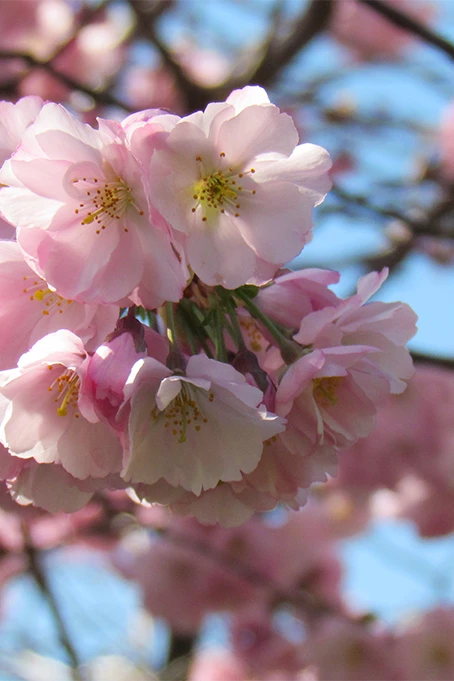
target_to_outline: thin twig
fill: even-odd
[[[24,61],[29,68],[40,68],[46,71],[72,90],[77,90],[86,94],[99,104],[113,106],[124,109],[129,112],[134,110],[128,104],[118,99],[113,95],[106,91],[97,91],[81,83],[69,76],[60,72],[54,66],[51,61],[41,61],[32,55],[8,50],[0,50],[0,60],[17,59]]]
[[[249,76],[250,82],[261,85],[265,85],[275,80],[282,70],[293,58],[299,52],[328,26],[334,6],[333,0],[312,0],[306,10],[294,23],[291,33],[279,42],[268,40],[268,47],[257,67]],[[256,54],[253,59],[257,59]]]
[[[394,6],[380,0],[359,0],[359,1],[387,19],[395,25],[421,38],[427,43],[436,47],[445,53],[452,59],[454,59],[454,45],[416,19],[411,17]]]
[[[51,611],[56,622],[61,643],[66,652],[72,667],[74,681],[82,681],[81,677],[78,670],[80,664],[77,653],[73,645],[65,622],[60,611],[58,604],[54,595],[45,570],[42,565],[40,553],[31,541],[27,526],[23,523],[22,530],[24,541],[24,552],[28,559],[28,571],[33,578],[40,591],[44,597]]]

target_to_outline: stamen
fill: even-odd
[[[207,222],[214,211],[223,214],[226,212],[230,213],[233,217],[240,217],[239,209],[241,208],[240,193],[243,196],[256,194],[256,190],[249,189],[238,183],[236,178],[242,178],[251,173],[255,173],[254,167],[248,171],[236,172],[233,168],[213,170],[212,172],[207,172],[208,169],[202,164],[201,173],[201,178],[192,186],[192,197],[196,203],[191,209],[191,213],[196,213],[198,208],[202,208],[202,221]],[[196,161],[203,163],[202,156],[196,156]],[[225,151],[218,154],[222,159],[226,156]]]
[[[336,392],[343,378],[335,375],[334,377],[313,378],[313,395],[315,399],[322,407],[327,408],[331,406],[336,406],[338,399]]]
[[[123,181],[121,177],[116,177],[111,181],[106,181],[100,186],[96,187],[91,191],[91,185],[98,184],[99,180],[96,178],[81,178],[73,180],[74,183],[82,181],[88,183],[88,187],[84,192],[87,197],[86,201],[79,203],[79,207],[74,210],[75,214],[86,213],[81,221],[81,225],[89,225],[96,222],[98,226],[95,233],[99,234],[114,220],[120,220],[124,215],[127,209],[132,206],[140,216],[145,214],[136,203],[133,197],[131,188]],[[125,232],[129,231],[124,227]]]
[[[154,420],[164,417],[165,421],[164,428],[170,431],[179,443],[187,442],[188,432],[191,428],[198,433],[201,429],[202,425],[208,423],[208,419],[203,413],[197,400],[197,392],[206,392],[193,387],[182,381],[180,392],[162,413],[156,406],[151,413]],[[214,399],[214,394],[209,392],[208,398],[211,403]]]
[[[41,313],[46,316],[57,313],[63,314],[64,308],[70,305],[73,301],[70,299],[65,299],[61,296],[47,287],[47,283],[43,280],[36,280],[35,278],[24,276],[22,280],[26,281],[32,278],[32,283],[30,286],[23,288],[23,293],[28,294],[29,300],[44,303],[44,308]]]
[[[62,374],[57,377],[49,387],[47,391],[51,392],[56,391],[55,403],[60,404],[57,408],[57,414],[60,416],[67,416],[68,412],[68,408],[72,408],[75,413],[73,414],[76,418],[80,417],[77,411],[80,385],[80,378],[74,369],[66,369]],[[49,370],[54,367],[49,366]]]

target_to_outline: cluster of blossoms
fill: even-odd
[[[413,614],[397,625],[386,624],[366,613],[358,611],[356,601],[342,592],[343,570],[339,542],[347,528],[339,527],[338,520],[324,502],[312,495],[302,512],[276,513],[271,524],[269,516],[256,516],[238,528],[204,527],[192,518],[179,518],[155,509],[141,509],[140,518],[148,527],[126,533],[110,554],[115,568],[142,588],[144,606],[153,616],[163,618],[176,634],[185,638],[196,637],[207,615],[214,612],[228,614],[223,650],[199,646],[189,674],[190,681],[218,680],[360,681],[412,681],[416,679],[452,679],[454,670],[452,639],[454,628],[454,607],[438,607],[417,617]]]
[[[19,503],[33,503],[51,511],[81,509],[97,490],[131,488],[138,499],[166,504],[179,514],[193,514],[203,521],[233,525],[280,502],[295,510],[305,502],[308,486],[335,472],[338,451],[370,433],[377,409],[391,393],[401,393],[414,370],[405,343],[415,334],[415,315],[407,305],[367,302],[386,278],[386,271],[361,278],[357,293],[343,301],[328,288],[339,280],[336,272],[311,269],[290,273],[279,269],[299,253],[311,237],[312,211],[330,189],[328,152],[314,144],[300,144],[292,119],[271,103],[261,87],[247,87],[233,92],[226,100],[183,118],[160,110],[141,111],[120,122],[99,118],[97,130],[79,121],[61,106],[32,97],[0,105],[0,209],[3,240],[0,244],[0,294],[1,300],[0,371],[0,474]]]
[[[375,428],[370,435],[342,453],[337,479],[330,482],[330,490],[342,495],[357,509],[368,510],[376,516],[392,517],[396,516],[412,519],[422,536],[438,536],[452,532],[454,528],[454,478],[453,474],[454,430],[452,411],[454,400],[454,378],[451,371],[421,364],[418,368],[405,393],[401,395],[390,396],[386,404],[379,412]]]

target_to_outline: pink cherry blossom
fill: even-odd
[[[260,390],[247,384],[244,376],[230,366],[197,354],[189,359],[185,375],[175,374],[153,358],[140,359],[134,366],[125,388],[126,402],[123,408],[131,409],[126,437],[126,458],[122,475],[125,480],[135,483],[153,484],[162,478],[175,488],[179,486],[198,495],[204,489],[214,488],[221,481],[241,480],[242,473],[249,473],[258,465],[263,449],[263,442],[284,429],[284,422],[261,405],[263,395]]]
[[[13,456],[23,459],[32,459],[41,464],[59,463],[73,477],[83,479],[89,477],[102,478],[119,470],[121,465],[122,449],[119,441],[108,427],[99,421],[90,402],[79,393],[85,377],[88,358],[81,340],[70,331],[60,330],[37,341],[30,351],[20,358],[18,368],[1,372],[0,401],[3,417],[0,429],[0,440]]]
[[[0,24],[2,28],[1,45],[2,49],[22,51],[30,53],[44,60],[51,57],[56,47],[68,37],[73,25],[73,12],[70,6],[63,0],[27,0],[21,4],[21,12],[17,12],[17,5],[13,2],[1,2],[0,7]]]
[[[454,103],[451,102],[443,112],[439,134],[439,142],[442,168],[444,175],[448,181],[454,181]]]
[[[452,643],[454,634],[454,611],[452,607],[441,607],[424,614],[408,625],[397,641],[397,651],[404,665],[405,673],[403,678],[407,681],[412,681],[422,679],[430,681],[443,681],[454,677],[454,652]]]
[[[271,104],[264,90],[258,87],[246,87],[232,93],[224,103],[209,104],[204,112],[197,112],[179,120],[150,160],[150,189],[152,202],[173,227],[187,236],[186,252],[189,264],[204,282],[210,285],[221,284],[227,288],[235,288],[255,277],[262,261],[277,266],[297,256],[310,237],[312,208],[322,201],[331,184],[327,175],[331,163],[326,150],[311,144],[298,145],[297,131],[290,117]]]
[[[130,321],[131,332],[126,324],[123,329],[116,330],[110,339],[99,347],[90,359],[88,364],[84,392],[92,401],[98,414],[110,424],[112,428],[121,432],[122,428],[117,419],[118,410],[125,398],[124,389],[127,380],[133,366],[137,360],[147,356],[147,347],[145,341],[145,327],[137,320],[133,320],[133,325]],[[128,319],[119,321],[119,325],[125,321],[129,323]],[[149,334],[156,334],[152,330],[148,329]],[[162,339],[167,347],[167,342]]]
[[[227,681],[248,681],[249,675],[245,666],[232,651],[221,649],[209,649],[198,652],[192,662],[190,667],[188,681]]]
[[[384,17],[357,0],[343,0],[334,3],[333,11],[333,17],[331,21],[331,32],[336,40],[350,49],[356,58],[364,60],[383,59],[397,59],[404,50],[414,42],[414,36],[409,32],[395,26]],[[433,4],[424,2],[413,2],[409,0],[387,0],[388,4],[402,10],[410,16],[423,21],[433,17]]]
[[[22,98],[16,104],[6,101],[0,101],[0,166],[15,152],[20,143],[23,134],[28,127],[33,123],[44,104],[40,97],[32,96]]]
[[[12,497],[18,504],[25,505],[32,504],[52,513],[64,512],[72,513],[81,509],[88,503],[93,495],[93,492],[81,490],[77,485],[77,480],[66,471],[63,466],[51,463],[40,463],[31,459],[23,462],[22,469],[18,475],[10,481],[8,487]]]
[[[340,274],[334,271],[308,268],[284,274],[275,278],[272,284],[260,290],[256,298],[257,303],[262,311],[274,320],[290,329],[298,328],[303,318],[308,314],[328,306],[335,306],[341,301],[327,286],[337,283],[340,278]]]
[[[28,267],[17,244],[13,242],[0,243],[0,322],[2,330],[0,334],[0,370],[15,366],[19,357],[23,354],[40,338],[58,329],[65,328],[77,334],[85,344],[86,350],[94,350],[114,327],[118,318],[119,308],[113,305],[88,305],[72,300],[67,300],[48,287],[47,283]]]
[[[141,303],[150,308],[158,306],[165,300],[179,301],[186,279],[185,272],[172,248],[167,231],[150,223],[150,215],[141,166],[126,145],[125,133],[119,124],[101,121],[99,131],[80,122],[59,105],[47,104],[24,135],[20,147],[2,171],[1,180],[6,186],[0,192],[0,207],[6,218],[18,228],[18,241],[30,266],[64,297],[87,302],[117,303],[136,289]]]
[[[254,677],[271,681],[289,681],[294,678],[294,674],[304,666],[304,652],[302,646],[292,642],[276,629],[271,618],[270,613],[260,607],[254,606],[247,612],[234,618],[232,624],[232,637],[233,649],[239,659]]]
[[[367,359],[374,350],[366,346],[339,347],[323,350],[316,350],[304,356],[288,368],[278,388],[276,399],[276,413],[289,418],[286,430],[281,436],[287,448],[296,455],[315,459],[313,463],[320,457],[332,466],[332,460],[338,448],[351,444],[361,437],[367,436],[372,428],[378,404],[383,403],[389,392],[389,384],[384,375]]]
[[[162,480],[152,485],[139,484],[134,487],[139,499],[167,505],[175,514],[195,517],[203,524],[218,524],[225,528],[236,527],[248,520],[256,513],[272,510],[279,503],[293,509],[298,509],[306,503],[309,485],[316,479],[326,479],[324,470],[320,477],[315,476],[303,457],[296,456],[288,451],[280,440],[277,435],[264,443],[263,452],[257,467],[250,474],[242,474],[241,480],[234,482],[220,482],[216,487],[202,491],[199,496],[180,487],[176,488]]]
[[[143,109],[155,107],[159,107],[181,113],[184,109],[184,104],[180,93],[174,79],[167,69],[162,67],[152,68],[140,65],[132,65],[127,71],[125,86],[128,100],[132,102],[133,106],[138,109]]]
[[[394,638],[386,632],[361,623],[352,622],[345,618],[331,618],[322,621],[321,625],[308,639],[305,644],[310,664],[315,664],[317,669],[317,678],[321,681],[388,681],[396,681],[401,678],[401,665]]]
[[[404,475],[413,474],[440,487],[454,488],[454,480],[452,475],[454,430],[452,416],[452,405],[454,401],[454,378],[451,372],[423,365],[418,367],[404,394],[390,397],[377,416],[377,425],[367,439],[360,441],[351,449],[344,451],[341,459],[338,483],[342,487],[368,491],[382,487],[394,488]]]
[[[43,101],[39,97],[33,96],[21,98],[16,104],[5,101],[0,101],[0,166],[14,153],[20,142],[22,136],[25,130],[36,118],[43,105]],[[0,239],[10,239],[15,238],[15,231],[14,227],[4,220],[3,220],[0,214]]]
[[[321,349],[342,345],[363,345],[375,348],[375,352],[369,359],[378,370],[388,377],[390,393],[402,393],[406,386],[406,381],[411,378],[414,372],[412,361],[408,349],[404,346],[416,332],[416,324],[417,316],[409,306],[403,303],[368,302],[370,297],[376,292],[387,277],[388,270],[384,269],[381,273],[372,272],[359,280],[357,293],[334,307],[328,307],[307,315],[302,321],[298,332],[293,338],[302,345]]]
[[[203,526],[193,519],[174,518],[170,516],[163,533],[145,546],[129,547],[126,542],[113,556],[114,565],[127,577],[136,579],[143,588],[145,605],[154,615],[164,617],[175,630],[186,634],[196,631],[207,613],[215,611],[238,610],[255,602],[266,600],[270,595],[264,583],[249,580],[235,568],[238,564],[258,570],[262,576],[270,575],[278,559],[273,552],[273,541],[279,532],[256,519],[238,529],[230,530]]]

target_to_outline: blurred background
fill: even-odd
[[[161,108],[183,115],[224,99],[234,89],[250,83],[265,86],[272,101],[294,118],[302,140],[323,145],[333,157],[333,191],[316,211],[314,237],[291,267],[321,267],[341,271],[338,295],[351,295],[359,275],[387,266],[391,273],[379,296],[382,301],[407,301],[419,315],[419,332],[410,344],[418,370],[406,394],[394,398],[380,414],[373,434],[342,455],[338,477],[311,490],[308,504],[298,513],[277,509],[232,530],[201,526],[195,520],[169,517],[163,509],[142,507],[120,492],[99,496],[79,513],[53,516],[37,509],[16,506],[3,489],[0,500],[0,681],[143,681],[153,679],[204,681],[283,680],[454,679],[454,87],[454,3],[447,0],[86,0],[0,0],[0,99],[12,101],[31,94],[62,103],[91,126],[100,117],[121,119],[137,109]]]

